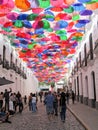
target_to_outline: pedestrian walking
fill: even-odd
[[[47,95],[46,96],[44,101],[46,106],[46,110],[48,117],[49,120],[53,119],[54,109],[53,105],[54,101],[54,97],[50,91],[49,91]]]
[[[60,113],[61,121],[64,122],[65,122],[66,116],[66,95],[63,91],[61,94],[60,101],[60,110],[61,108]]]
[[[25,94],[24,99],[24,103],[26,106],[27,102],[27,96]]]
[[[37,106],[36,101],[37,103],[36,95],[34,93],[32,96],[32,112],[36,112],[37,108],[36,110],[37,107],[36,104]]]
[[[19,99],[19,113],[22,113],[23,109],[23,105],[22,98],[21,96]]]
[[[40,102],[42,102],[42,100],[43,92],[39,92]]]
[[[57,116],[58,116],[58,103],[57,94],[58,93],[54,92],[54,100],[53,104],[54,110],[54,115]]]
[[[29,111],[33,110],[32,109],[32,94],[31,92],[28,99]]]

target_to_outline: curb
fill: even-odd
[[[90,126],[86,126],[88,125],[86,124],[85,123],[82,119],[81,120],[79,116],[77,116],[77,115],[72,109],[67,106],[67,108],[73,115],[80,123],[85,129],[86,130],[92,130],[88,127]]]

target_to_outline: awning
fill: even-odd
[[[0,86],[8,84],[11,84],[15,82],[8,80],[4,77],[0,77]]]

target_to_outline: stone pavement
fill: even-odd
[[[98,130],[98,110],[97,110],[86,105],[82,104],[78,102],[77,102],[74,104],[73,104],[70,102],[68,106],[68,108],[79,121],[85,126],[86,130]]]
[[[84,128],[71,113],[71,112],[67,110],[66,117],[66,121],[65,123],[61,122],[59,114],[57,118],[56,116],[54,119],[55,120],[49,121],[46,114],[45,107],[43,104],[44,103],[38,103],[38,111],[36,113],[32,113],[32,112],[28,110],[28,108],[25,109],[22,114],[16,113],[18,114],[16,114],[12,117],[10,119],[12,122],[12,124],[5,123],[1,123],[0,126],[0,130],[85,130]]]

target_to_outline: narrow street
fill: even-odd
[[[10,118],[11,122],[12,120],[12,124],[5,123],[1,123],[0,126],[0,130],[85,130],[72,114],[67,110],[66,117],[66,122],[64,123],[63,124],[60,120],[60,116],[56,117],[51,121],[49,121],[46,114],[45,107],[43,104],[44,103],[38,103],[38,111],[36,113],[32,113],[32,112],[28,110],[28,106],[27,109],[26,107],[22,114],[18,113],[11,117]]]

